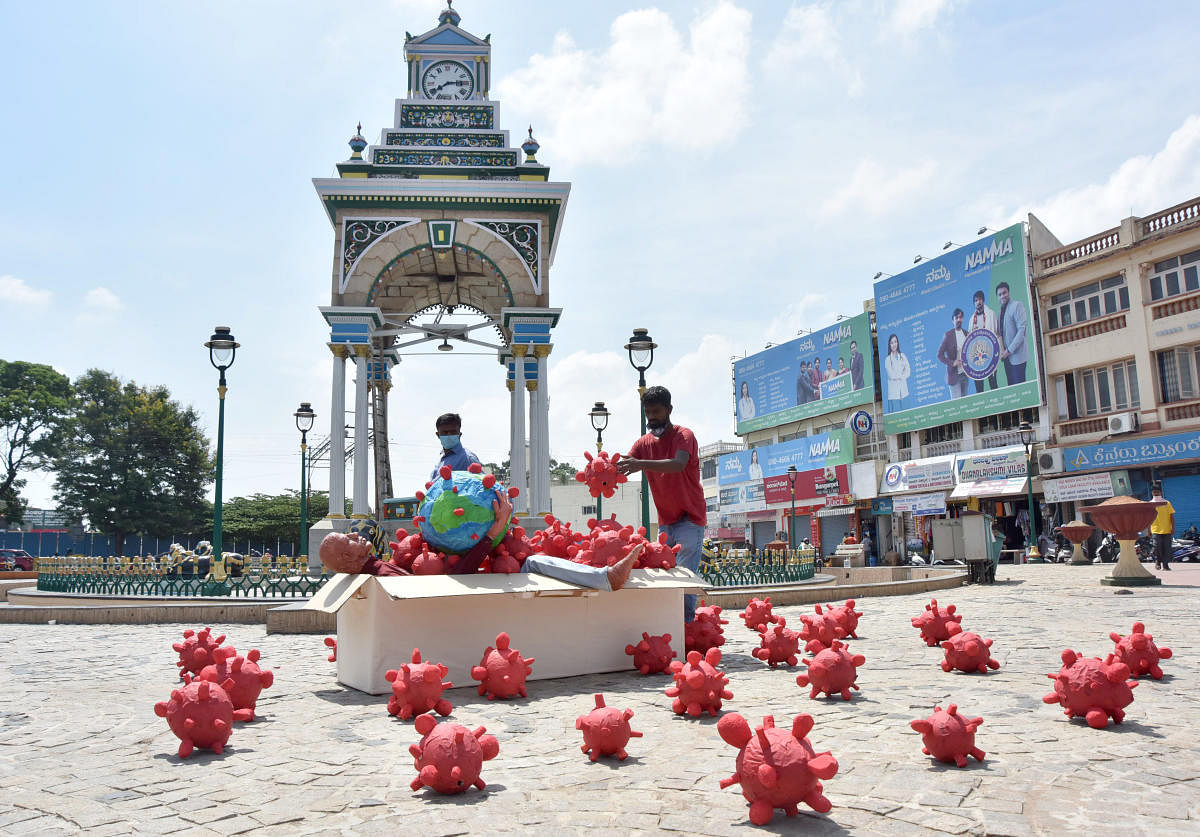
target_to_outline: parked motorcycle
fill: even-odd
[[[1104,537],[1099,546],[1093,559],[1093,564],[1116,562],[1118,559],[1120,551],[1120,546],[1115,536],[1111,533],[1105,533]]]

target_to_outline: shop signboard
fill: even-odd
[[[720,456],[718,460],[718,484],[723,487],[746,482],[760,481],[765,477],[784,475],[789,466],[795,466],[798,471],[807,471],[839,465],[848,465],[853,459],[854,448],[852,432],[845,428],[837,428],[831,431],[776,444],[757,447]]]
[[[1042,485],[1045,501],[1049,503],[1072,502],[1110,497],[1114,495],[1112,475],[1106,472],[1042,481]]]
[[[795,496],[798,500],[807,501],[817,497],[842,494],[849,488],[848,469],[844,464],[823,469],[811,470],[797,473]],[[770,504],[791,502],[792,494],[788,476],[784,474],[765,478],[763,483],[766,502]]]
[[[885,469],[882,483],[880,488],[882,494],[953,487],[955,480],[955,455],[942,456],[889,464]]]
[[[869,316],[864,313],[802,337],[736,361],[734,367],[737,432],[741,434],[851,407],[874,402],[874,364]]]
[[[764,510],[766,506],[762,481],[755,483],[746,483],[721,489],[721,510],[723,514],[738,513],[746,513]]]
[[[909,513],[915,516],[924,516],[946,514],[946,492],[932,492],[934,493],[911,494],[892,498],[892,509],[894,513]]]
[[[894,434],[1035,406],[1040,402],[1023,226],[1019,223],[875,284],[874,291],[885,433]],[[956,326],[958,309],[963,313]]]
[[[1163,436],[1108,442],[1101,444],[1064,448],[1064,468],[1066,472],[1095,470],[1109,468],[1126,468],[1132,466],[1200,458],[1200,430]]]
[[[872,515],[877,516],[889,515],[893,513],[893,501],[891,497],[872,500]]]
[[[956,466],[959,482],[976,481],[990,479],[1008,479],[1026,476],[1028,465],[1023,446],[990,450],[978,451],[957,456]]]

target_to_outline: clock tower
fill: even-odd
[[[367,142],[360,126],[350,140],[350,158],[336,164],[338,177],[312,181],[335,234],[329,304],[319,308],[330,328],[329,347],[333,355],[332,417],[346,414],[346,361],[355,364],[352,517],[380,516],[383,499],[411,492],[392,488],[387,430],[387,400],[392,366],[411,350],[419,363],[431,362],[430,348],[484,347],[495,352],[502,368],[494,384],[510,391],[510,483],[522,491],[514,505],[519,511],[538,514],[549,511],[549,471],[547,361],[561,310],[550,306],[550,275],[571,184],[549,181],[549,168],[537,160],[539,146],[530,127],[517,148],[497,122],[497,102],[491,99],[491,42],[460,28],[461,17],[448,1],[433,30],[405,37],[406,97],[396,100],[392,121],[380,130],[377,144]],[[330,464],[330,516],[313,527],[310,545],[315,547],[326,532],[349,525],[344,517],[346,456],[345,422],[331,421]],[[488,383],[464,380],[463,392],[478,391]],[[374,470],[374,490],[369,486],[368,467]],[[421,393],[402,393],[402,398],[419,398]]]

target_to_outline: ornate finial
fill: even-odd
[[[440,13],[438,20],[440,25],[444,25],[448,23],[455,26],[459,24],[461,17],[452,7],[452,0],[447,0],[447,8]]]
[[[352,150],[351,160],[362,160],[362,151],[367,147],[368,143],[361,135],[361,121],[357,125],[355,135],[350,139],[348,144]]]
[[[532,134],[532,126],[530,125],[528,129],[528,139],[520,146],[526,155],[525,164],[537,163],[536,154],[540,147],[539,143],[534,138]]]

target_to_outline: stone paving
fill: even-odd
[[[132,626],[0,625],[0,834],[231,834],[394,833],[404,828],[423,835],[501,832],[619,834],[678,832],[721,835],[753,833],[746,802],[736,787],[720,790],[718,781],[732,774],[736,752],[716,734],[716,719],[687,719],[671,714],[666,677],[619,673],[531,683],[529,699],[490,703],[469,687],[450,691],[455,722],[485,726],[500,739],[500,755],[483,766],[487,789],[448,798],[408,789],[414,773],[407,747],[419,739],[412,725],[387,715],[386,696],[368,696],[336,684],[321,636],[266,635],[261,626],[219,626],[240,651],[257,646],[277,679],[259,702],[259,719],[238,725],[223,756],[200,751],[184,761],[176,757],[178,742],[152,708],[176,683],[173,643],[188,625]],[[946,591],[939,600],[957,604],[966,628],[992,638],[1001,669],[986,675],[945,674],[938,665],[942,651],[923,646],[908,619],[922,611],[928,594],[859,600],[860,691],[851,702],[812,700],[795,684],[796,669],[770,669],[750,655],[755,636],[732,614],[723,651],[734,697],[725,705],[757,725],[767,713],[786,726],[797,712],[811,713],[817,722],[809,737],[818,751],[832,750],[841,768],[824,786],[834,810],[785,818],[780,810],[765,831],[813,834],[1180,835],[1200,832],[1200,752],[1196,740],[1200,646],[1195,572],[1166,573],[1167,586],[1120,595],[1096,583],[1111,567],[1001,566],[998,584]],[[1124,724],[1097,732],[1042,701],[1065,646],[1094,657],[1110,651],[1109,630],[1127,633],[1136,619],[1174,652],[1162,681],[1142,680]],[[988,759],[963,769],[931,762],[907,723],[951,702],[986,720],[976,739]],[[628,761],[588,761],[573,721],[592,707],[594,692],[604,692],[609,706],[633,708],[633,726],[646,737],[630,741]],[[778,608],[794,627],[809,607]]]

